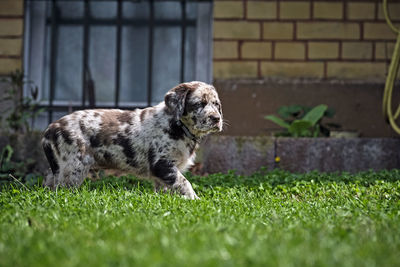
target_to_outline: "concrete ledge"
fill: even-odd
[[[262,137],[243,137],[221,136],[211,136],[206,139],[201,151],[203,171],[207,173],[225,172],[234,169],[243,174],[253,173],[263,166],[270,166],[274,161],[274,138]]]
[[[214,135],[207,138],[202,145],[199,157],[202,167],[199,172],[206,173],[227,172],[234,169],[240,174],[251,174],[263,167],[271,170],[276,167],[293,172],[305,172],[316,170],[326,172],[343,171],[354,172],[363,171],[371,169],[378,170],[400,168],[400,138],[279,138],[263,136],[252,137],[232,136],[222,136]],[[35,160],[32,170],[43,174],[49,168],[40,144],[41,132],[33,132],[26,135],[0,135],[0,150],[7,144],[11,144],[14,150],[13,159],[17,161],[23,161],[29,158]],[[280,163],[275,162],[276,155],[280,157]]]
[[[255,137],[217,136],[212,136],[207,139],[202,147],[202,161],[204,173],[226,172],[235,168],[239,174],[250,174],[256,171],[261,167],[265,167],[270,170],[276,167],[293,172],[306,172],[314,170],[325,172],[345,171],[354,172],[369,170],[378,170],[400,168],[400,139],[394,138],[295,138]],[[275,156],[280,156],[280,163],[275,163]]]

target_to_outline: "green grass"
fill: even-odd
[[[26,188],[14,184],[3,186],[0,192],[0,266],[208,266],[400,266],[400,170],[378,172],[369,172],[352,175],[348,174],[323,174],[315,172],[301,175],[278,171],[244,177],[231,174],[203,177],[189,177],[202,200],[190,201],[175,195],[153,193],[149,184],[130,177],[87,182],[77,190],[60,190],[53,192],[34,186]]]

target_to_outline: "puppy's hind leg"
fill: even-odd
[[[155,180],[154,183],[154,192],[159,193],[166,193],[168,191],[168,187],[164,184],[159,181]]]
[[[51,171],[49,170],[44,179],[43,186],[47,187],[51,189],[55,189],[55,180],[59,173],[60,168],[56,154],[50,142],[48,142],[45,138],[42,142],[42,145],[47,159],[51,168]]]

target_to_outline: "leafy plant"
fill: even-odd
[[[286,129],[286,131],[276,134],[279,136],[306,137],[330,136],[330,128],[337,128],[341,127],[337,124],[332,123],[322,124],[323,117],[328,117],[330,118],[334,116],[335,112],[332,108],[328,108],[327,105],[322,104],[315,107],[310,107],[298,105],[284,106],[280,107],[277,111],[280,117],[273,115],[268,115],[263,117]]]
[[[11,73],[8,79],[1,80],[9,84],[9,88],[6,90],[5,95],[1,100],[1,102],[11,101],[12,103],[11,108],[9,113],[7,110],[2,110],[2,113],[6,113],[7,115],[5,119],[8,128],[15,132],[30,132],[33,126],[35,119],[40,113],[44,111],[44,108],[38,108],[38,105],[36,101],[38,96],[38,87],[33,85],[31,81],[27,81],[24,77],[24,73],[18,70]],[[29,88],[31,96],[30,97],[24,96],[23,92],[25,84]],[[0,123],[2,119],[0,115]],[[30,119],[31,124],[28,123]]]
[[[6,145],[2,150],[0,156],[0,181],[4,181],[10,180],[10,177],[19,177],[26,182],[30,181],[38,176],[38,175],[32,172],[33,167],[36,162],[35,160],[29,158],[22,162],[16,162],[12,160],[12,156],[14,152],[13,148],[9,145]]]

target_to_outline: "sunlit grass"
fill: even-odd
[[[59,189],[55,192],[44,189],[39,186],[23,187],[17,184],[4,185],[0,192],[0,266],[211,266],[400,266],[400,170],[378,172],[369,172],[352,175],[348,174],[323,174],[316,172],[301,175],[278,171],[256,174],[244,177],[232,173],[189,178],[201,199],[196,201],[186,200],[176,195],[154,193],[149,183],[130,177],[105,179],[95,182],[88,181],[78,190]]]

